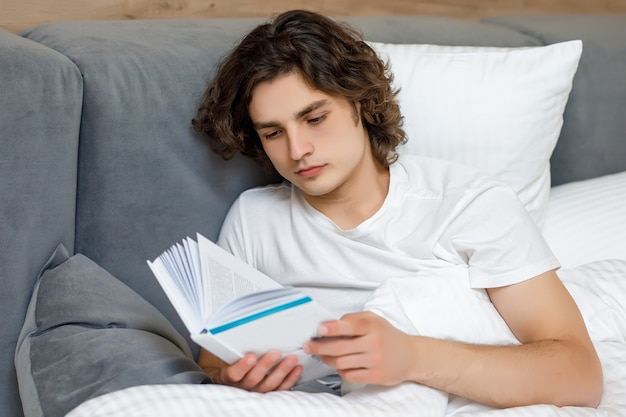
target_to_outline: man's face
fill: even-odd
[[[292,73],[260,84],[253,91],[249,109],[250,116],[266,153],[274,166],[279,173],[302,191],[309,202],[317,197],[340,197],[358,183],[358,177],[364,170],[373,169],[373,162],[368,135],[361,122],[356,109],[345,99],[329,95],[311,88],[298,73]]]

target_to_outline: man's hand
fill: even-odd
[[[266,392],[291,389],[299,379],[302,372],[302,366],[298,365],[298,358],[291,354],[283,358],[279,351],[271,351],[258,358],[255,354],[247,354],[233,365],[228,365],[202,348],[197,362],[213,380],[218,383],[256,392]]]
[[[306,343],[303,348],[306,353],[319,356],[324,363],[337,369],[343,379],[353,382],[386,385],[394,385],[409,379],[410,364],[416,363],[416,351],[412,337],[398,330],[382,317],[370,312],[345,314],[340,320],[323,323],[317,331],[320,338]]]

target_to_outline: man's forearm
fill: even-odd
[[[512,346],[478,346],[417,336],[413,340],[418,358],[411,376],[416,382],[468,398],[481,403],[497,407],[509,407],[535,404],[574,405],[596,407],[600,399],[602,390],[602,372],[597,363],[594,351],[588,351],[583,345],[573,341],[542,341]]]

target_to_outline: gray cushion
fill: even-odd
[[[516,30],[539,39],[546,44],[550,44],[571,39],[581,39],[583,43],[583,52],[564,116],[564,126],[551,160],[553,185],[594,177],[626,170],[626,143],[625,139],[626,123],[624,112],[626,103],[626,14],[595,15],[502,16],[490,18],[485,21]]]
[[[78,140],[82,98],[82,80],[78,68],[66,57],[44,46],[10,33],[0,30],[0,132],[1,138],[0,163],[0,416],[21,416],[21,410],[13,361],[15,346],[33,285],[39,270],[60,240],[72,251],[74,243],[74,229]]]
[[[83,255],[76,255],[70,258],[63,247],[59,247],[50,259],[48,268],[37,282],[20,337],[15,359],[21,397],[26,417],[44,416],[48,417],[63,416],[72,409],[90,398],[132,386],[152,384],[206,383],[211,381],[194,361],[186,341],[158,311],[128,287]]]

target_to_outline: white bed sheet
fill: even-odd
[[[219,385],[162,385],[134,387],[92,399],[69,413],[67,417],[121,417],[201,416],[310,417],[329,415],[336,417],[389,416],[457,417],[626,417],[626,292],[626,260],[608,260],[559,271],[559,275],[579,304],[603,365],[605,388],[599,409],[540,405],[497,410],[437,391],[417,384],[407,383],[392,388],[366,387],[341,397],[328,394],[312,394],[294,391],[259,394]],[[481,293],[473,290],[461,296],[462,303],[455,296],[455,305],[465,313],[467,308],[483,309]],[[396,292],[386,292],[371,301],[374,310],[390,301],[389,295]],[[496,319],[486,325],[499,333]],[[409,323],[420,333],[421,321]],[[404,313],[411,314],[410,307],[421,303],[407,304]],[[491,311],[485,311],[483,317],[493,317]],[[494,334],[484,334],[480,337],[494,338]],[[397,299],[397,304],[403,308],[403,299]],[[391,312],[391,320],[401,315]],[[469,326],[484,325],[478,321]],[[510,335],[495,335],[506,339]],[[437,299],[435,304],[440,305],[442,300]]]

